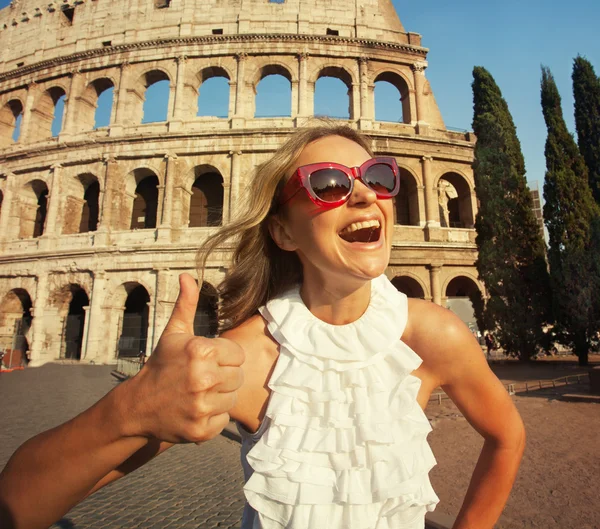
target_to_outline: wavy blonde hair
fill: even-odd
[[[270,235],[268,227],[268,217],[278,213],[278,195],[305,146],[317,140],[330,136],[341,136],[357,143],[373,156],[369,139],[348,126],[341,126],[326,122],[317,126],[299,130],[265,162],[258,166],[246,190],[246,209],[230,223],[224,226],[204,242],[198,251],[198,266],[202,278],[209,255],[218,249],[222,249],[231,240],[235,245],[231,264],[224,279],[217,287],[220,300],[219,315],[219,329],[223,331],[233,328],[257,313],[259,307],[303,280],[302,266],[295,252],[284,251],[275,244]]]

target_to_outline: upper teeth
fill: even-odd
[[[367,221],[355,222],[343,229],[340,233],[344,234],[345,233],[350,233],[359,230],[369,228],[379,228],[381,223],[377,220],[369,220]]]

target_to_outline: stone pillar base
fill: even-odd
[[[231,120],[231,128],[237,129],[238,128],[244,128],[246,123],[246,119],[242,117],[233,117]]]
[[[359,121],[359,129],[362,130],[372,130],[373,128],[373,120],[362,118]]]
[[[428,224],[425,228],[425,238],[427,242],[433,242],[435,241],[439,242],[443,240],[442,232],[439,225],[432,224]]]
[[[156,237],[157,242],[162,243],[170,243],[171,241],[171,227],[169,226],[160,226],[157,230],[157,239]]]
[[[418,135],[429,136],[429,131],[430,127],[428,123],[422,122],[417,122],[415,129]]]

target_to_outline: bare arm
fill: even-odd
[[[144,464],[174,443],[203,441],[217,436],[229,421],[228,411],[235,405],[237,391],[243,380],[241,368],[243,353],[235,343],[224,339],[208,339],[193,336],[193,323],[198,297],[198,290],[194,280],[185,275],[180,278],[181,292],[172,315],[153,355],[138,375],[115,388],[91,408],[64,424],[30,439],[16,451],[0,475],[0,528],[5,529],[42,529],[48,527],[89,494]]]
[[[491,529],[499,518],[512,488],[522,456],[525,444],[525,430],[521,419],[510,397],[501,383],[489,368],[479,345],[467,327],[451,312],[431,304],[422,303],[417,312],[423,310],[422,315],[429,331],[423,331],[419,341],[430,366],[441,386],[461,411],[467,420],[484,439],[484,444],[473,474],[462,506],[453,529]]]

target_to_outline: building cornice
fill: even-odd
[[[367,39],[332,36],[285,34],[237,34],[235,35],[184,37],[144,41],[93,49],[53,58],[17,68],[0,74],[0,82],[28,75],[50,67],[72,64],[87,59],[101,57],[143,49],[161,48],[170,47],[177,45],[181,46],[199,44],[211,44],[227,42],[235,43],[254,42],[309,42],[333,44],[355,44],[374,49],[399,51],[415,55],[418,59],[425,58],[429,49],[408,44],[387,42]]]

